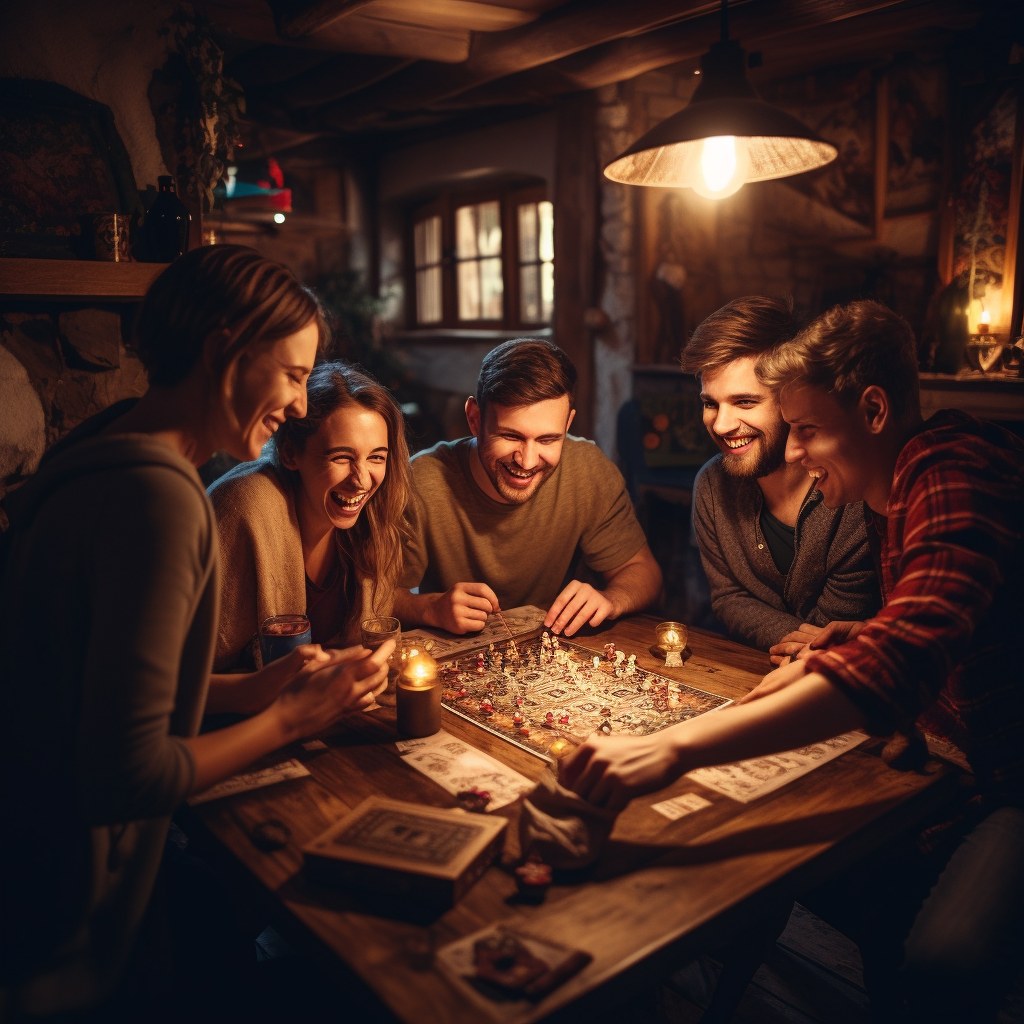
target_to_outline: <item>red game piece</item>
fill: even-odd
[[[538,904],[542,902],[552,881],[552,870],[549,865],[532,857],[515,870],[518,889],[520,897],[524,902]]]

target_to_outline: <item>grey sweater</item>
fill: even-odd
[[[755,479],[728,476],[718,454],[701,468],[694,485],[693,523],[702,561],[710,586],[714,613],[736,639],[766,650],[803,622],[821,626],[833,620],[861,620],[871,617],[880,607],[879,587],[867,539],[862,502],[829,510],[817,489],[810,490],[799,511],[795,532],[795,554],[789,572],[784,576],[777,570],[759,524],[764,497]]]
[[[101,414],[4,503],[12,522],[0,622],[4,669],[0,682],[0,802],[5,836],[0,853],[0,983],[26,1013],[42,1015],[71,1011],[101,1000],[116,984],[130,954],[159,867],[171,812],[187,795],[195,778],[192,754],[180,738],[196,734],[205,701],[217,621],[216,530],[210,506],[194,468],[164,445],[143,435],[93,436],[106,418]]]

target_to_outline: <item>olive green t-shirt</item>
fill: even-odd
[[[440,443],[412,458],[412,498],[406,515],[409,534],[404,549],[403,587],[420,587],[420,593],[444,592],[458,582],[484,582],[493,589],[504,609],[530,604],[546,609],[575,574],[581,561],[597,572],[609,572],[630,559],[646,542],[620,472],[592,441],[567,436],[558,466],[524,504],[503,503],[487,496],[473,478],[469,460],[477,457],[471,438]]]

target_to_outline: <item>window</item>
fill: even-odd
[[[412,326],[505,329],[512,330],[551,323],[554,307],[553,204],[545,198],[542,186],[458,195],[446,195],[414,211],[412,218],[409,319]]]
[[[553,239],[553,204],[548,201],[517,204],[519,239],[520,320],[524,323],[549,323],[553,317],[554,295]]]

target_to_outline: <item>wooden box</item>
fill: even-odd
[[[372,907],[391,912],[430,910],[436,912],[451,908],[484,873],[500,849],[507,819],[438,808],[371,796],[340,821],[303,848],[307,875],[315,881],[345,888]]]

